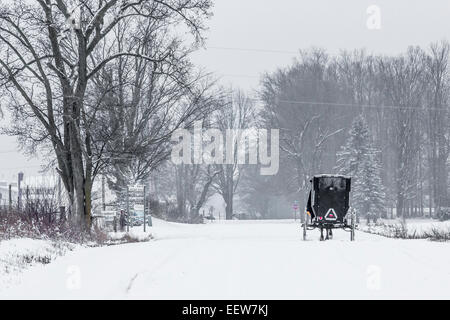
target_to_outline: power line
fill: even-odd
[[[245,78],[253,78],[260,79],[261,77],[256,75],[252,75],[236,74],[220,74],[220,77],[228,77]]]
[[[330,106],[353,107],[361,108],[386,109],[403,109],[420,110],[443,111],[448,111],[448,106],[444,106],[443,108],[428,107],[424,108],[407,107],[401,106],[390,106],[368,105],[347,104],[341,103],[312,102],[310,101],[299,101],[279,100],[279,102],[283,102],[287,103],[308,105],[326,105]],[[278,50],[262,49],[249,48],[233,47],[225,47],[211,46],[206,48],[207,49],[230,51],[255,52],[267,53],[288,54],[299,54],[299,51]],[[262,76],[239,74],[223,74],[222,77],[250,78],[256,78],[260,79]],[[307,78],[299,81],[311,82]],[[253,100],[262,101],[257,99]]]
[[[264,75],[264,73],[259,75],[255,75],[239,74],[222,74],[218,72],[215,73],[217,73],[219,77],[227,77],[244,78],[248,78],[263,79]],[[315,83],[318,81],[310,79],[303,78],[305,79],[297,78],[296,77],[295,81],[307,83]]]
[[[403,109],[412,110],[425,111],[429,110],[436,111],[449,111],[449,106],[443,106],[442,108],[428,107],[418,107],[420,108],[414,107],[401,106],[387,105],[375,105],[353,104],[342,103],[324,102],[306,101],[288,100],[280,99],[276,102],[295,104],[306,105],[314,106],[312,105],[331,106],[347,107],[360,108],[387,109]],[[252,101],[265,102],[261,99],[253,98]]]
[[[292,54],[296,55],[300,52],[298,51],[278,50],[262,49],[247,48],[231,47],[223,47],[211,46],[206,48],[206,50],[210,49],[215,50],[231,51],[252,52],[270,53],[275,54],[287,54],[292,55]]]

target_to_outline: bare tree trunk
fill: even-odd
[[[92,211],[91,213],[92,207],[92,183],[90,179],[87,179],[86,183],[85,184],[85,214],[84,219],[85,217],[85,225],[88,231],[90,229],[92,221]]]
[[[403,192],[397,192],[397,196],[396,213],[397,217],[404,217],[404,197],[402,193]]]
[[[226,220],[232,220],[233,218],[233,196],[231,195],[227,195],[229,196],[225,198],[228,200],[225,200],[226,206]]]
[[[234,179],[234,169],[232,165],[228,165],[226,169],[228,169],[226,171],[227,189],[226,196],[224,197],[226,205],[226,220],[232,220],[233,218],[233,211],[234,189],[235,184]]]

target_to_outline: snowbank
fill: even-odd
[[[37,265],[48,264],[58,257],[63,255],[69,251],[74,249],[75,245],[62,242],[58,242],[47,240],[40,240],[34,239],[23,238],[19,239],[13,239],[0,241],[0,291],[4,290],[13,284],[18,284],[20,279],[21,273],[26,269]]]
[[[421,239],[433,238],[433,235],[450,235],[450,221],[441,222],[441,221],[426,219],[410,219],[403,221],[400,219],[381,219],[375,225],[373,224],[367,225],[363,220],[359,227],[359,230],[366,232],[385,236],[395,238],[412,238]]]
[[[107,235],[110,240],[111,244],[129,243],[132,242],[145,242],[150,240],[153,238],[152,234],[147,230],[152,228],[148,227],[146,232],[143,231],[143,227],[133,227],[135,228],[130,228],[130,232],[111,232]]]

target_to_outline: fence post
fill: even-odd
[[[29,200],[30,192],[29,187],[27,184],[26,191],[26,200],[25,209],[28,210],[29,204]]]
[[[18,175],[18,209],[21,210],[22,206],[22,194],[21,185],[22,179],[23,181],[24,174],[23,172],[19,172]]]
[[[13,185],[9,184],[9,211],[13,210],[12,209],[12,186]]]

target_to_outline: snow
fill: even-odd
[[[0,292],[8,288],[12,285],[20,283],[21,273],[27,268],[36,264],[49,263],[69,250],[73,250],[75,246],[67,244],[54,242],[47,240],[41,240],[24,238],[22,239],[15,239],[0,241]]]
[[[313,177],[320,178],[341,178],[350,179],[351,177],[346,175],[334,174],[319,174],[321,175],[316,175]]]
[[[364,299],[417,298],[430,299],[450,299],[450,243],[440,243],[423,240],[395,240],[360,232],[356,234],[357,242],[349,242],[350,234],[343,231],[336,231],[334,241],[318,242],[318,231],[309,231],[309,241],[301,241],[300,223],[289,220],[279,221],[217,221],[203,225],[184,225],[154,220],[154,226],[151,230],[155,241],[97,248],[84,248],[69,253],[46,266],[36,266],[23,273],[21,283],[1,292],[0,298],[51,299],[236,299],[343,299],[347,298]]]
[[[137,242],[141,242],[148,241],[152,236],[151,232],[151,227],[147,226],[146,230],[148,231],[144,232],[143,230],[143,226],[139,227],[135,227],[131,228],[129,232],[110,232],[108,236],[111,240],[116,241],[122,240],[123,238],[127,236]]]
[[[434,230],[437,230],[445,232],[450,232],[450,221],[440,221],[436,220],[424,219],[416,218],[418,219],[407,219],[405,225],[407,234],[412,236],[413,235],[419,237],[425,233],[430,233]],[[368,226],[362,217],[361,225],[361,229],[365,230],[369,230],[376,233],[382,233],[386,230],[386,226],[393,226],[402,227],[402,219],[379,219],[377,225],[373,225]]]

